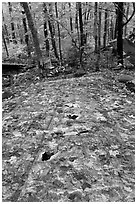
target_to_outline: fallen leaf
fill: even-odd
[[[119,151],[117,150],[114,151],[110,150],[109,152],[110,156],[112,156],[116,157],[116,155],[119,155]]]
[[[11,156],[10,160],[8,161],[12,164],[16,163],[17,159],[17,157],[15,156]]]
[[[13,130],[13,135],[16,137],[21,137],[22,136],[21,132],[20,132],[16,130],[14,132]]]
[[[132,192],[132,189],[129,187],[124,186],[124,190],[125,190],[130,193]]]

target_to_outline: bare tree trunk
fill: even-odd
[[[12,35],[12,39],[14,44],[17,44],[15,33],[15,28],[12,15],[12,7],[11,2],[8,2],[9,8],[9,12],[11,19],[11,27]]]
[[[28,6],[28,3],[26,2],[21,2],[21,4],[23,7],[26,14],[26,15],[28,22],[29,27],[31,31],[34,43],[36,53],[38,66],[39,70],[39,76],[41,77],[42,72],[43,68],[44,64],[43,66],[42,53],[43,52],[41,52],[39,43],[37,31],[34,25],[34,23],[31,15],[30,10]]]
[[[86,21],[88,21],[90,16],[90,8],[87,13]]]
[[[129,3],[127,3],[126,18],[128,19],[129,11]],[[127,23],[125,26],[124,32],[124,36],[128,35],[127,34]]]
[[[82,13],[83,18],[84,17],[83,20],[83,30],[87,25],[88,16],[89,8],[88,7],[89,3],[87,2],[84,3],[84,1],[82,4],[84,8],[82,12],[84,13],[84,16],[83,15]],[[87,43],[87,39],[88,33],[87,35],[87,30],[86,28],[83,34],[83,43],[84,45]]]
[[[97,53],[98,48],[97,43],[98,39],[97,32],[97,10],[98,4],[99,3],[95,2],[94,9],[94,32],[95,46],[95,53]]]
[[[118,64],[121,64],[123,67],[123,37],[122,39],[123,35],[123,2],[118,2],[120,3],[117,3],[118,6],[117,11],[117,15],[118,23],[117,27],[118,25],[118,29],[117,33],[118,31],[117,40],[117,48],[118,60]]]
[[[77,31],[78,40],[78,44],[80,40],[79,33],[78,19],[78,3],[76,1],[76,9],[75,22],[75,27]]]
[[[100,50],[101,44],[101,15],[102,15],[101,11],[102,7],[101,9],[101,3],[99,3],[99,16],[98,29],[98,50]]]
[[[106,47],[107,35],[107,26],[108,22],[107,24],[108,20],[108,11],[109,10],[105,9],[105,14],[104,25],[104,29],[103,42],[103,47],[105,48]]]
[[[28,2],[28,6],[32,15],[34,25],[36,28],[36,22],[35,13],[32,9],[32,5],[30,4],[33,2]]]
[[[117,34],[118,26],[118,21],[117,8],[116,10],[116,16],[115,25],[114,38],[115,40],[117,38]]]
[[[101,39],[101,15],[100,2],[99,4],[99,13],[98,11],[99,14],[97,24],[98,25],[97,28],[97,35],[98,33],[97,40],[97,54],[96,67],[96,71],[99,71],[99,67],[100,57],[100,53]]]
[[[83,25],[85,25],[87,20],[87,12],[88,8],[87,10],[88,2],[82,2],[83,6]]]
[[[8,58],[9,56],[9,54],[6,42],[3,31],[2,32],[2,37],[5,48],[7,56]]]
[[[20,23],[17,23],[18,33],[19,33],[20,43],[23,44],[23,37],[24,37],[22,33],[21,27],[22,26],[18,24]]]
[[[108,10],[108,15],[107,28],[107,43],[109,43],[110,39],[110,12]]]
[[[23,8],[22,11],[22,19],[23,25],[25,36],[25,40],[27,47],[28,58],[29,57],[31,57],[30,47],[29,43],[29,39],[27,26],[25,12]]]
[[[65,10],[65,2],[62,2],[61,4],[62,16],[65,15],[66,11]]]
[[[50,19],[48,20],[49,28],[51,36],[51,40],[53,49],[54,51],[55,56],[59,61],[59,58],[56,46],[55,35],[55,30],[53,21],[52,16],[53,16],[52,9],[52,3],[48,3],[49,5],[49,9]]]
[[[80,65],[82,69],[83,67],[83,63],[82,65],[83,61],[82,63],[82,57],[84,49],[84,41],[83,36],[84,38],[83,27],[82,12],[82,7],[81,2],[78,2],[79,17],[79,21],[80,33]]]
[[[67,3],[69,4],[69,10],[70,22],[70,28],[72,34],[73,32],[73,26],[71,13],[71,2]]]
[[[47,6],[45,2],[43,2],[43,6],[44,18],[44,33],[45,39],[46,49],[46,53],[47,57],[50,57],[50,52],[49,54],[50,48],[50,46],[48,36],[48,24],[47,26],[48,19]]]
[[[4,13],[2,9],[2,13],[3,27],[3,31],[6,36],[5,38],[8,44],[9,44],[10,40],[9,42],[9,36],[7,26],[5,22]]]
[[[89,20],[91,13],[90,3],[88,3],[88,7],[87,11],[86,20],[87,22]]]
[[[59,43],[59,48],[60,58],[60,62],[62,66],[62,56],[61,47],[61,43],[60,30],[59,23],[57,22],[58,33]],[[58,20],[58,15],[57,2],[55,2],[55,5],[56,17]]]
[[[110,30],[110,40],[113,40],[114,38],[114,28],[113,21],[113,17],[111,15],[111,19]]]
[[[98,29],[98,49],[97,60],[96,67],[96,71],[99,71],[99,65],[100,59],[100,55],[101,41],[101,5],[100,4],[102,3],[99,3],[99,16]]]

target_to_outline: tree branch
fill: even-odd
[[[76,48],[79,49],[81,49],[77,46],[76,42],[69,31],[62,23],[52,16],[52,18],[49,14],[48,12],[48,18],[54,20],[55,21],[59,24],[67,31],[69,36],[71,37],[72,41],[75,45]]]
[[[127,20],[125,23],[124,22],[122,26],[124,27],[133,17],[135,13],[135,2],[133,2],[133,12],[131,16],[130,16],[128,20],[124,13],[123,14],[123,15]],[[119,8],[116,2],[114,2],[114,4],[116,8],[116,9],[120,9]]]
[[[131,16],[129,18],[124,24],[123,22],[123,26],[125,26],[133,17],[135,13],[135,2],[133,2],[133,12]]]

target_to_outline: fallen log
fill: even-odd
[[[20,70],[27,65],[23,64],[14,64],[6,63],[2,63],[2,74],[4,74],[12,72],[19,72],[19,70]]]

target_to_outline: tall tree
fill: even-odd
[[[79,34],[79,30],[78,17],[78,2],[76,2],[76,8],[75,21],[75,27],[77,31],[78,41],[79,42],[80,41],[79,37],[80,39]]]
[[[2,31],[5,35],[5,37],[4,37],[9,45],[9,35],[6,23],[5,22],[4,13],[2,9],[2,16],[3,26],[3,30]]]
[[[104,28],[103,41],[103,47],[106,47],[107,33],[107,26],[108,22],[107,24],[108,20],[108,10],[106,7],[105,11],[105,15],[104,19],[105,17],[104,22]]]
[[[110,40],[113,40],[114,38],[114,27],[113,20],[113,16],[111,14],[110,27]]]
[[[60,30],[60,27],[58,21],[57,24],[58,32],[59,44],[59,48],[60,58],[60,62],[62,66],[62,57],[61,44]],[[57,2],[55,2],[55,5],[56,17],[58,20],[58,13]]]
[[[110,11],[108,9],[108,15],[107,28],[107,43],[109,43],[110,39]]]
[[[48,35],[48,24],[47,26],[48,19],[48,15],[47,6],[45,2],[43,2],[43,6],[44,18],[44,33],[46,48],[46,53],[47,57],[51,56],[49,55],[50,47]]]
[[[83,38],[84,34],[83,30],[83,26],[82,13],[82,6],[81,2],[78,2],[79,14],[79,22],[80,36],[80,45],[82,48],[83,50],[84,43],[84,39]]]
[[[91,9],[89,8],[87,12],[86,19],[86,21],[88,21],[90,16]]]
[[[99,3],[95,2],[94,9],[94,32],[95,46],[95,53],[97,53],[97,46],[98,48],[97,44],[98,40],[97,29],[97,22],[98,24],[97,20],[98,22],[97,17],[97,12],[98,8],[97,10],[98,6],[98,4]]]
[[[126,15],[126,19],[128,19],[129,11],[129,2],[125,3],[127,4]],[[127,23],[125,26],[124,32],[124,36],[128,35],[127,34]]]
[[[83,24],[85,25],[87,23],[87,19],[88,7],[88,2],[84,2],[82,3],[83,5]]]
[[[70,28],[72,34],[73,32],[73,25],[72,21],[71,8],[71,2],[68,3],[69,7],[69,14],[70,18],[69,16],[70,20]]]
[[[101,4],[99,1],[99,13],[98,18],[99,16],[98,23],[98,46],[97,50],[98,48],[97,55],[96,69],[96,71],[99,71],[99,67],[100,55],[101,41]]]
[[[12,14],[12,6],[11,2],[8,2],[9,9],[9,13],[11,20],[11,27],[12,35],[12,39],[14,44],[17,44],[15,32],[15,28]]]
[[[30,47],[29,40],[28,32],[26,20],[25,12],[23,8],[22,9],[22,19],[23,25],[25,36],[25,40],[27,48],[28,56],[29,57],[31,57]]]
[[[59,58],[56,45],[55,34],[55,30],[53,18],[53,7],[52,2],[47,4],[49,4],[49,20],[48,21],[51,38],[51,41],[55,56],[59,61]]]
[[[117,27],[117,48],[118,60],[118,64],[122,64],[123,66],[123,37],[122,39],[123,35],[123,2],[118,2],[117,5],[117,20],[118,18]]]
[[[20,39],[20,43],[23,44],[23,40],[24,36],[22,33],[22,31],[20,23],[17,23],[18,33]]]
[[[82,12],[82,7],[81,2],[78,2],[78,6],[79,16],[79,21],[80,35],[80,62],[81,68],[83,66],[82,63],[82,57],[84,49],[84,38],[83,27]]]
[[[118,23],[118,12],[117,14],[118,10],[116,6],[116,13],[115,26],[114,35],[114,39],[118,38],[117,37]],[[116,5],[116,4],[115,3],[115,5]]]
[[[101,9],[101,4],[99,1],[99,16],[98,29],[98,50],[100,50],[101,44],[101,19],[102,11],[101,13],[102,7]]]
[[[41,76],[43,68],[44,64],[43,66],[44,62],[43,64],[42,54],[39,43],[37,31],[34,25],[34,24],[31,13],[30,14],[30,10],[27,2],[21,2],[21,4],[23,7],[26,14],[27,19],[29,27],[30,28],[33,39],[35,49],[36,53],[38,66],[39,70],[39,76]]]
[[[2,37],[5,48],[7,56],[8,58],[9,56],[9,54],[6,42],[3,30],[2,32]]]
[[[128,23],[130,22],[128,21],[132,21],[131,20],[135,14],[135,2],[132,2],[133,10],[131,15],[127,20],[126,18],[126,22],[123,23],[123,27]],[[124,3],[123,6],[124,8]],[[115,5],[116,5],[116,4],[115,3]],[[123,10],[124,10],[124,9],[123,8]]]

